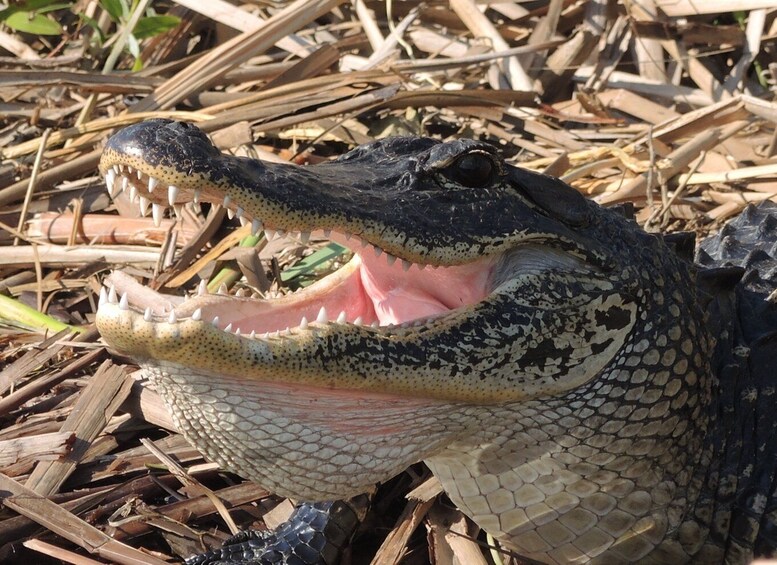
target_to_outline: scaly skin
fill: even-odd
[[[356,255],[346,267],[308,290],[273,302],[202,295],[176,305],[173,315],[136,303],[137,287],[119,275],[112,280],[127,299],[105,293],[96,322],[107,343],[135,359],[153,379],[183,434],[214,461],[279,493],[312,501],[356,495],[420,459],[428,464],[454,502],[478,524],[514,551],[542,562],[746,562],[754,555],[775,552],[775,496],[762,482],[775,474],[775,448],[736,439],[777,432],[771,411],[760,411],[754,421],[725,417],[747,395],[757,406],[768,389],[734,346],[753,345],[767,333],[720,348],[714,340],[735,328],[738,295],[728,287],[700,288],[695,273],[660,240],[641,231],[633,223],[586,200],[558,180],[509,166],[485,143],[402,138],[368,144],[329,164],[307,167],[264,163],[219,154],[195,127],[158,120],[125,129],[109,141],[100,165],[114,191],[125,174],[142,195],[161,205],[198,200],[223,202],[272,231],[332,230],[332,239],[350,246]],[[317,312],[320,305],[343,310],[337,321]],[[721,308],[715,325],[708,324],[702,309]],[[724,367],[744,367],[738,379],[728,380]]]

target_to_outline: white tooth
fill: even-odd
[[[198,285],[198,287],[197,292],[198,296],[203,296],[208,294],[207,283],[205,279],[202,279]]]
[[[119,165],[113,165],[112,170],[113,170],[115,175],[118,175],[120,171],[120,169]]]
[[[126,168],[129,175],[130,175],[134,172],[134,168],[132,166],[128,165],[127,164]]]
[[[371,324],[371,328],[378,328],[380,326],[379,321],[378,322],[377,320],[372,323]]]
[[[142,177],[143,173],[139,170],[136,171],[137,178],[138,180],[142,180]]]
[[[179,191],[178,187],[177,187],[173,185],[169,185],[168,190],[168,202],[170,206],[174,205],[178,195]]]
[[[284,335],[291,336],[293,335],[290,327],[287,327],[284,332]]]
[[[337,323],[342,324],[346,322],[346,313],[345,311],[341,311],[337,318]]]
[[[253,330],[252,330],[249,336],[250,339],[254,339],[256,336],[256,332]]]
[[[376,257],[380,257],[380,256],[383,252],[383,250],[382,249],[378,247],[374,247],[374,252]]]
[[[357,326],[361,326],[363,323],[363,318],[360,316],[354,320],[353,324]]]
[[[174,310],[171,310],[170,314],[168,318],[168,322],[169,324],[173,324],[177,322],[177,317]]]
[[[137,202],[136,201],[138,197],[137,188],[134,184],[133,184],[130,185],[129,199],[131,203]]]
[[[119,164],[118,167],[118,172],[123,174],[124,166],[123,164]]]
[[[152,193],[158,184],[158,180],[154,177],[150,177],[148,183],[148,189],[149,193]]]
[[[105,174],[105,181],[108,192],[111,193],[113,192],[113,188],[116,177],[116,175],[113,169],[109,169]]]
[[[227,215],[229,219],[235,218],[234,217],[236,212],[229,208],[227,208]]]
[[[219,316],[215,316],[212,320],[212,325],[217,328],[219,327],[219,323],[220,321]]]
[[[389,266],[393,266],[393,265],[397,259],[398,258],[392,255],[388,254],[386,256],[387,263]]]
[[[226,208],[229,204],[231,202],[231,198],[227,195],[225,195],[223,199],[222,206]]]
[[[323,323],[327,322],[328,318],[326,308],[322,306],[320,310],[316,319],[316,322]]]
[[[139,200],[139,211],[142,216],[147,216],[151,202],[146,198],[140,195]]]
[[[311,235],[310,232],[301,232],[300,236],[299,238],[302,243],[306,245],[309,241]]]
[[[265,238],[268,242],[273,241],[276,237],[276,232],[273,230],[266,229],[264,230]]]
[[[123,293],[119,302],[119,308],[122,310],[128,310],[128,298],[126,293]]]
[[[225,332],[231,332],[232,330],[232,323],[229,323],[224,329]]]
[[[197,308],[192,314],[191,318],[195,321],[200,321],[202,318],[202,312],[201,308]]]
[[[306,317],[303,316],[301,320],[299,325],[300,329],[307,329],[308,325],[308,321]]]
[[[229,293],[228,288],[226,284],[222,282],[219,286],[217,292],[220,295],[228,295]]]
[[[263,340],[268,340],[270,336],[269,337],[269,332],[266,332],[262,334],[261,337]]]
[[[282,230],[277,230],[277,236],[282,237],[286,235],[286,231]]]
[[[241,227],[243,227],[249,224],[249,220],[243,216],[238,216]]]
[[[173,207],[174,213],[177,219],[181,219],[182,217],[182,211],[183,205],[181,204],[174,204]]]
[[[410,268],[412,265],[411,263],[403,259],[402,262],[402,267],[405,272],[407,272]]]
[[[108,299],[109,303],[116,303],[118,302],[118,298],[116,290],[114,286],[111,286],[109,290]]]
[[[160,205],[156,203],[152,203],[152,214],[153,222],[156,227],[160,227],[163,217],[164,208]]]
[[[193,200],[192,200],[194,204],[199,204],[201,195],[201,190],[199,189],[195,189],[193,193]]]
[[[239,218],[241,218],[244,212],[243,208],[242,208],[239,206],[238,206],[235,211],[235,216]]]
[[[239,328],[237,328],[234,333],[236,337],[241,335],[241,329]]]
[[[144,320],[147,322],[151,322],[152,318],[152,312],[151,307],[147,307],[144,312]]]
[[[104,286],[102,286],[100,291],[98,303],[98,308],[104,304],[108,302],[108,296],[107,291]]]
[[[122,176],[121,179],[121,190],[126,190],[129,184],[129,181],[127,177],[126,176]]]
[[[252,235],[257,235],[258,233],[262,228],[263,227],[261,221],[257,219],[253,219],[251,223],[251,227]]]
[[[281,334],[280,330],[276,330],[273,334],[273,336],[271,337],[278,339],[281,337]]]

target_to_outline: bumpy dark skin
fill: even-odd
[[[317,302],[341,305],[333,283],[320,293],[267,303],[200,297],[177,306],[172,316],[106,296],[96,321],[107,343],[138,360],[155,382],[184,435],[218,463],[279,492],[311,500],[351,496],[418,460],[426,461],[456,505],[507,547],[538,561],[743,563],[777,549],[777,500],[773,483],[777,467],[774,368],[777,357],[777,314],[768,296],[775,288],[774,205],[748,212],[722,238],[703,245],[703,271],[692,267],[660,239],[644,233],[632,222],[590,202],[558,180],[510,166],[487,144],[465,140],[443,143],[428,139],[398,138],[368,144],[330,163],[308,167],[272,164],[220,155],[195,127],[157,120],[124,130],[109,141],[101,165],[111,187],[122,174],[137,175],[138,190],[158,205],[199,199],[226,203],[269,229],[291,231],[331,230],[339,242],[354,234],[357,257],[340,276],[367,298],[365,304],[313,322]],[[387,314],[378,307],[397,288],[415,297],[411,307],[399,300]],[[235,309],[256,311],[256,323],[247,315],[224,324]],[[383,253],[405,262],[383,266],[373,257]],[[730,249],[759,246],[758,253],[731,253]],[[163,188],[144,192],[151,176]],[[247,336],[248,328],[272,335]],[[411,314],[417,306],[433,313]]]

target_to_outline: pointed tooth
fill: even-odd
[[[231,332],[232,330],[232,323],[229,323],[224,329],[223,331],[227,332]]]
[[[366,248],[369,244],[369,242],[368,241],[364,239],[360,239],[360,245],[362,248]]]
[[[240,219],[243,215],[244,211],[242,207],[238,206],[235,211],[235,216]]]
[[[113,191],[116,178],[116,174],[113,169],[109,169],[105,174],[104,178],[108,192],[112,196]]]
[[[284,335],[289,336],[293,336],[292,331],[290,327],[287,327],[284,332]]]
[[[219,286],[217,290],[217,294],[222,295],[228,295],[229,293],[228,288],[226,284],[222,282]]]
[[[286,231],[282,230],[277,230],[277,235],[278,237],[282,237],[286,235]]]
[[[316,322],[323,323],[327,322],[328,318],[326,308],[322,306],[320,310],[316,319]]]
[[[202,318],[202,312],[201,308],[197,308],[192,314],[191,318],[195,321],[200,321]]]
[[[375,321],[371,323],[371,328],[378,328],[380,326],[379,321]]]
[[[308,321],[306,317],[303,316],[300,322],[299,327],[304,330],[307,329],[308,325]]]
[[[212,325],[218,329],[219,327],[219,323],[220,321],[219,316],[215,316],[212,320]]]
[[[124,169],[124,165],[123,164],[119,164],[118,167],[118,171],[120,174],[123,173]]]
[[[268,242],[273,241],[276,237],[276,232],[273,230],[265,229],[264,231],[265,237]]]
[[[182,217],[182,213],[183,205],[181,204],[174,204],[173,207],[174,213],[177,219],[181,219]]]
[[[163,216],[163,207],[156,203],[152,203],[152,214],[153,222],[156,227],[159,227],[161,224]]]
[[[363,318],[360,316],[356,318],[353,323],[356,326],[361,326],[363,323]]]
[[[129,185],[129,180],[126,176],[122,176],[121,179],[121,191],[126,190]]]
[[[345,311],[341,311],[338,316],[336,320],[338,324],[342,324],[346,322],[346,313]]]
[[[236,337],[241,335],[241,329],[239,328],[237,328],[234,333]]]
[[[174,185],[169,185],[168,190],[168,202],[171,207],[175,204],[179,191],[178,187]]]
[[[281,337],[281,332],[280,330],[276,330],[272,335],[272,337],[277,339]]]
[[[137,169],[136,174],[138,180],[142,180],[143,173],[139,170],[138,171]]]
[[[109,303],[118,303],[118,298],[116,290],[114,286],[111,286],[109,290],[108,299]]]
[[[309,241],[311,234],[310,232],[301,232],[299,238],[301,242],[305,245],[307,245]]]
[[[159,181],[155,178],[153,177],[149,177],[148,185],[148,189],[149,193],[152,193],[158,184]]]
[[[256,335],[256,334],[255,330],[252,330],[249,336],[250,339],[255,339]]]
[[[132,203],[136,202],[138,195],[137,188],[134,184],[130,184],[129,200]]]
[[[197,291],[197,295],[200,296],[208,295],[207,283],[205,279],[202,279],[198,285]]]
[[[380,255],[384,252],[383,251],[382,249],[378,247],[373,247],[376,258],[381,256]]]
[[[193,196],[192,201],[195,205],[200,203],[201,193],[201,189],[195,189],[193,193]]]
[[[235,211],[228,207],[226,212],[229,219],[233,219],[235,216]]]
[[[139,196],[139,209],[141,216],[147,216],[151,202],[145,196]]]
[[[352,234],[348,233],[346,233],[345,236],[345,241],[350,241]]]
[[[326,239],[330,238],[332,229],[326,229],[325,231],[324,229],[324,235]]]
[[[426,264],[418,263],[416,265],[419,271],[424,270],[426,268]]]
[[[253,235],[257,235],[262,228],[263,227],[261,221],[257,219],[253,219],[251,223],[252,236]]]
[[[244,227],[250,223],[248,219],[243,216],[240,216],[238,217],[241,227]]]
[[[393,266],[397,259],[397,257],[389,254],[386,254],[386,259],[387,263],[389,266]]]
[[[176,310],[171,310],[168,318],[168,322],[169,324],[173,324],[177,322],[177,317],[175,311]]]
[[[147,307],[144,312],[144,321],[149,322],[153,321],[152,320],[152,312],[151,307]]]
[[[100,291],[98,302],[98,310],[101,305],[105,304],[108,300],[108,296],[106,288],[103,286]]]
[[[128,175],[130,175],[134,172],[134,168],[132,166],[128,165],[126,167]]]
[[[231,200],[230,196],[226,195],[223,197],[222,207],[226,208],[228,206],[231,201]]]
[[[402,267],[405,272],[407,272],[410,268],[413,265],[408,261],[403,259],[402,262]]]

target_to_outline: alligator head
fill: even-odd
[[[581,508],[583,491],[565,497],[562,510],[546,504],[544,518],[526,512],[551,496],[530,484],[539,477],[547,485],[596,484],[592,475],[616,459],[607,447],[620,438],[611,424],[612,416],[629,428],[631,449],[656,455],[639,468],[649,486],[621,485],[625,496],[645,490],[619,535],[647,527],[637,523],[671,504],[652,491],[670,480],[672,493],[684,492],[688,476],[667,477],[698,460],[698,439],[703,422],[695,399],[701,383],[703,341],[687,312],[697,307],[673,289],[691,286],[688,271],[659,242],[616,214],[599,208],[559,180],[507,164],[491,145],[469,140],[443,142],[420,138],[392,138],[365,145],[329,163],[304,167],[264,162],[221,154],[195,126],[158,119],[124,129],[109,140],[100,163],[110,191],[131,189],[144,206],[152,202],[156,217],[163,208],[196,200],[222,204],[252,223],[254,230],[295,233],[304,240],[318,230],[353,251],[353,258],[338,271],[297,293],[270,300],[201,293],[184,301],[148,295],[124,277],[114,277],[115,288],[103,294],[96,320],[105,342],[133,358],[151,375],[184,435],[217,462],[280,493],[303,499],[330,499],[359,493],[419,460],[427,460],[455,501],[485,528],[528,554],[547,557],[535,544],[515,541],[549,520]],[[666,404],[675,401],[679,416],[666,424]],[[675,425],[693,416],[700,422],[677,431]],[[611,547],[619,536],[610,534],[598,547]],[[661,365],[657,383],[646,366]],[[617,395],[628,397],[622,408],[612,403]],[[674,334],[686,331],[694,334],[684,341]],[[636,384],[623,384],[627,372]]]

